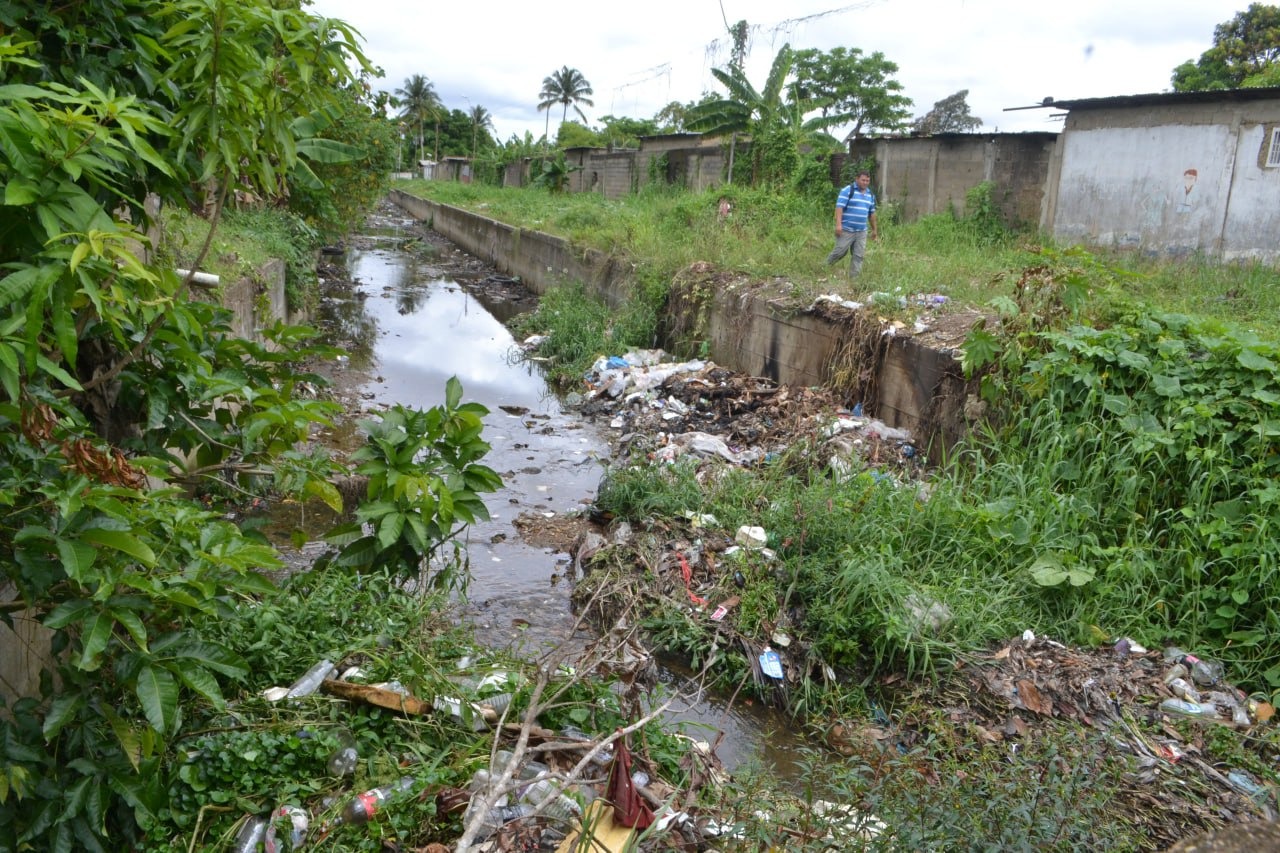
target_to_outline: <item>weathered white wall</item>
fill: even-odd
[[[1280,167],[1264,168],[1266,150],[1275,122],[1241,127],[1235,161],[1235,171],[1223,234],[1223,257],[1228,259],[1260,257],[1271,260],[1280,260]],[[1259,246],[1270,248],[1270,252],[1258,253]]]
[[[1262,168],[1259,155],[1269,126],[1280,112],[1280,104],[1262,101],[1236,105],[1223,105],[1090,110],[1071,114],[1059,142],[1059,171],[1051,231],[1060,241],[1132,248],[1159,255],[1178,256],[1201,252],[1226,260],[1246,258],[1274,262],[1280,259],[1280,168]],[[1196,172],[1188,191],[1188,169]]]

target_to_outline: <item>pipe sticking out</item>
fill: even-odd
[[[205,286],[218,286],[220,283],[220,276],[213,274],[202,272],[196,272],[193,274],[190,270],[182,269],[175,269],[175,273],[185,280],[189,275],[194,284]]]

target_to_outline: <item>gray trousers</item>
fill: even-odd
[[[842,258],[847,252],[850,256],[850,277],[857,277],[860,273],[868,237],[868,231],[864,229],[860,231],[842,231],[837,238],[835,245],[826,260],[828,265],[833,264]]]

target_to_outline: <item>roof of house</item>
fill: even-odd
[[[1092,98],[1059,100],[1047,96],[1039,105],[1014,109],[1042,108],[1087,109],[1101,109],[1223,102],[1236,102],[1275,99],[1280,99],[1280,87],[1255,87],[1249,88],[1179,92],[1154,93]]]

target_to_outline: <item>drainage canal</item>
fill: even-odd
[[[331,279],[351,281],[351,286],[332,287],[322,304],[319,323],[343,350],[347,383],[369,413],[396,403],[421,409],[442,403],[446,380],[455,375],[463,385],[463,399],[488,407],[484,436],[493,448],[484,461],[503,477],[503,489],[484,498],[493,518],[469,529],[465,543],[472,568],[466,615],[486,643],[509,646],[532,657],[559,643],[581,643],[591,638],[575,632],[569,597],[571,561],[565,553],[526,542],[514,525],[551,525],[582,513],[594,497],[610,448],[595,426],[562,407],[534,362],[520,358],[518,346],[504,322],[534,305],[523,288],[484,286],[502,281],[492,269],[421,226],[396,208],[387,206],[371,219],[344,256],[328,267]],[[783,778],[795,778],[803,744],[777,712],[704,694],[703,700],[671,711],[693,737],[713,743],[723,731],[717,754],[731,772],[747,764],[763,766]],[[685,676],[674,667],[664,667],[662,680],[686,688]]]

